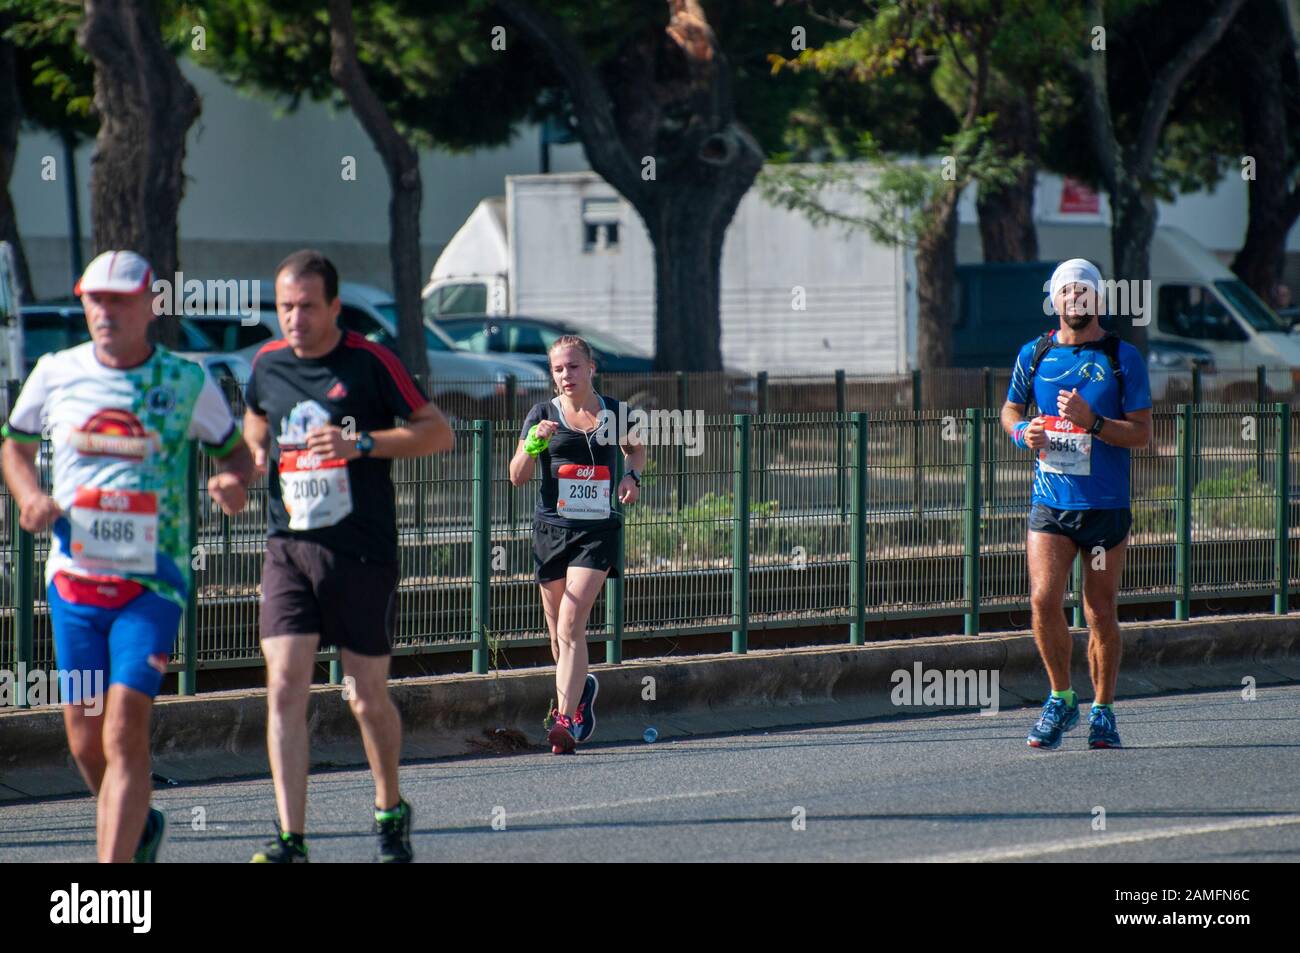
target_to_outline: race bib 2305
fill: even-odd
[[[609,517],[611,511],[610,498],[611,473],[608,467],[587,465],[564,464],[559,466],[557,475],[559,488],[557,500],[557,515],[573,519],[604,519]]]

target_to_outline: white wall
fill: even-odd
[[[181,68],[201,96],[203,111],[187,138],[185,196],[180,209],[181,268],[191,275],[264,277],[287,251],[310,243],[335,256],[345,277],[391,287],[387,258],[387,176],[364,131],[348,111],[334,112],[325,104],[305,102],[296,113],[281,116],[282,106],[241,94],[187,58]],[[461,156],[427,151],[420,158],[424,190],[421,221],[426,276],[438,252],[483,196],[503,194],[505,175],[539,171],[538,130],[526,127],[509,146]],[[70,289],[67,216],[61,147],[55,137],[28,131],[21,138],[10,188],[39,296],[62,296]],[[77,168],[83,236],[89,239],[89,173],[91,145],[79,150]],[[577,171],[588,167],[579,145],[551,147],[553,171]],[[341,175],[343,156],[356,157],[356,181],[345,181]],[[42,160],[46,155],[55,157],[57,181],[42,180]]]

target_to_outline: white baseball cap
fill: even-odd
[[[150,265],[142,256],[132,251],[118,251],[110,250],[102,253],[91,261],[74,288],[74,294],[106,292],[124,294],[137,294],[150,290],[153,272]]]

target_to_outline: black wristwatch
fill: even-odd
[[[362,432],[357,440],[356,445],[358,451],[361,457],[368,457],[374,448],[374,442],[373,438],[369,432]]]
[[[1093,425],[1089,428],[1088,433],[1091,435],[1097,435],[1101,432],[1105,419],[1102,415],[1097,415]]]
[[[627,473],[634,481],[639,488],[641,484],[640,474],[634,469],[629,469]]]

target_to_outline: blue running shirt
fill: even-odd
[[[1032,382],[1039,415],[1056,415],[1058,393],[1076,388],[1095,413],[1113,420],[1152,406],[1148,373],[1139,351],[1131,343],[1120,341],[1119,358],[1124,375],[1124,400],[1120,408],[1119,388],[1108,358],[1098,342],[1083,347],[1055,344],[1045,353]],[[1130,504],[1130,449],[1110,445],[1097,436],[1091,439],[1090,472],[1086,475],[1046,472],[1036,457],[1031,502],[1066,510],[1109,509],[1127,508]],[[1027,383],[1037,338],[1022,346],[1016,360],[1006,401],[1028,405]]]

